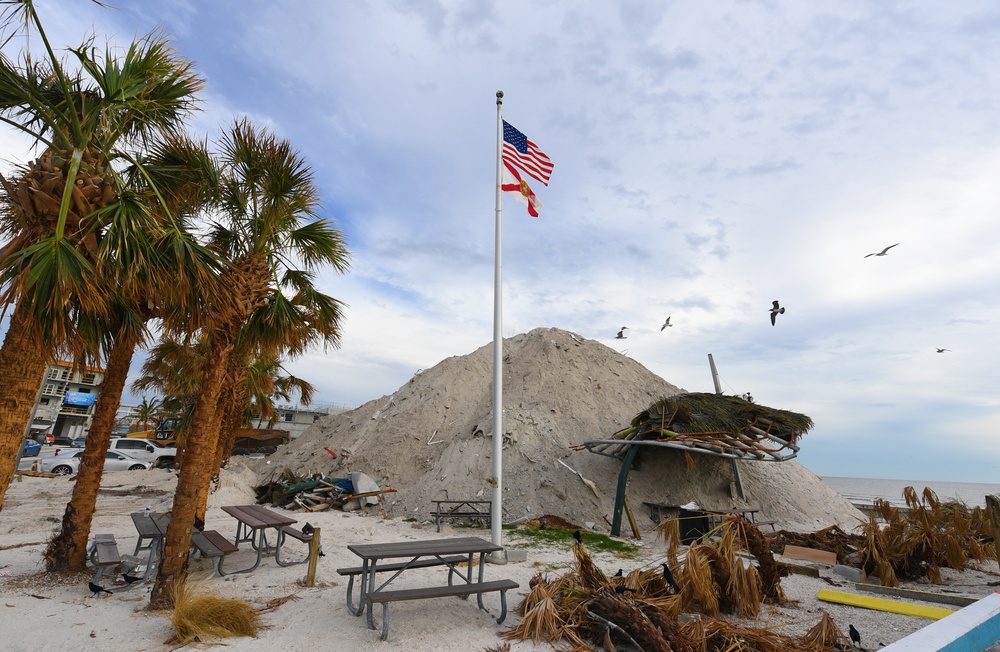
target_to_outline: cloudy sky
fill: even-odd
[[[555,326],[601,341],[686,390],[713,391],[707,356],[713,353],[726,394],[751,393],[759,403],[808,414],[816,421],[798,459],[819,475],[995,482],[1000,478],[1000,353],[997,332],[1000,309],[1000,8],[990,1],[805,3],[779,0],[703,3],[392,0],[368,3],[244,0],[112,0],[114,11],[80,0],[38,0],[39,9],[54,41],[76,45],[87,31],[122,42],[161,27],[207,78],[203,112],[191,123],[192,132],[214,138],[240,115],[289,139],[312,164],[325,200],[324,211],[346,235],[353,258],[350,274],[323,278],[323,289],[348,304],[341,349],[315,352],[289,366],[318,387],[318,403],[356,405],[394,391],[419,370],[492,341],[497,91],[504,90],[503,114],[556,162],[550,185],[532,184],[544,205],[537,220],[509,196],[503,200],[503,335]],[[767,311],[775,298],[788,309],[772,327]],[[3,134],[7,160],[28,156]],[[885,257],[865,256],[898,243]],[[625,324],[627,340],[614,339]]]

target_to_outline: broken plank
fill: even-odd
[[[782,556],[792,559],[815,562],[834,566],[837,562],[837,557],[836,553],[816,549],[790,545],[785,545]]]
[[[939,620],[954,613],[954,610],[880,598],[827,590],[818,591],[817,598],[822,601],[912,616],[920,617],[935,620]]]
[[[863,583],[855,583],[856,589],[867,592],[906,598],[920,601],[954,605],[960,607],[965,607],[977,602],[979,598],[917,590],[892,587]]]

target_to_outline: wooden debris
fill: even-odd
[[[396,489],[382,489],[372,492],[354,493],[349,478],[327,478],[320,473],[308,478],[298,476],[286,467],[278,479],[259,486],[255,490],[258,503],[271,505],[291,510],[299,510],[312,512],[323,511],[336,507],[342,507],[351,500],[377,496],[384,517],[386,512],[380,496],[386,493],[396,492]]]

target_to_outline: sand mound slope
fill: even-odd
[[[554,328],[542,328],[504,340],[504,446],[503,471],[505,523],[550,513],[577,523],[593,522],[600,531],[609,529],[620,462],[588,452],[573,452],[569,447],[589,439],[604,438],[628,425],[632,418],[659,398],[683,391],[629,358],[596,341]],[[329,476],[344,477],[351,471],[362,471],[398,491],[385,497],[391,516],[426,518],[432,499],[490,497],[492,418],[492,343],[468,355],[449,358],[417,374],[391,395],[369,402],[352,411],[323,419],[258,467],[266,476],[287,467],[299,473],[323,472]],[[779,526],[810,531],[834,523],[853,528],[861,514],[796,461],[777,463],[739,463],[749,502],[762,508],[760,518],[779,521]],[[676,504],[692,501],[711,508],[735,507],[730,461],[705,455],[694,455],[694,467],[689,469],[683,453],[669,450],[642,451],[630,476],[628,498],[643,526],[650,525],[642,501]],[[597,496],[561,461],[598,485],[601,496]],[[335,460],[324,447],[338,452]],[[774,406],[797,410],[804,406]]]

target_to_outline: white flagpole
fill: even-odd
[[[494,324],[493,337],[493,365],[494,369],[493,394],[492,468],[493,476],[490,482],[493,486],[491,512],[491,539],[494,544],[502,546],[502,447],[503,440],[502,365],[503,361],[502,342],[502,276],[501,272],[502,240],[502,145],[503,133],[501,111],[503,91],[499,90],[496,94],[497,100],[497,146],[496,179],[495,238]],[[493,563],[506,561],[505,555],[501,552],[491,554],[490,559]]]

